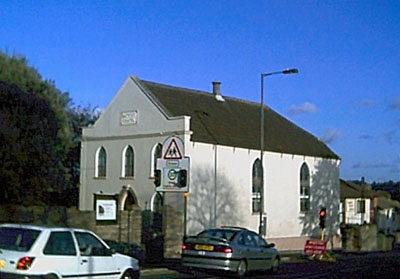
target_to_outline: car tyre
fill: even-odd
[[[128,270],[124,272],[121,278],[122,279],[135,279],[137,278],[134,273],[133,271],[129,270]]]
[[[271,274],[277,274],[279,270],[280,264],[280,259],[278,258],[274,258],[270,271]]]
[[[244,278],[247,273],[247,263],[243,258],[239,263],[238,268],[237,266],[236,274],[238,278]]]

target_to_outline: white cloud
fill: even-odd
[[[382,163],[373,163],[375,164],[363,162],[358,162],[351,167],[354,169],[367,169],[384,168],[393,168],[393,166],[392,164]]]
[[[289,108],[288,113],[291,115],[310,114],[317,112],[317,108],[314,104],[307,102],[303,103],[305,104],[299,105],[293,105]]]
[[[322,141],[328,144],[331,143],[336,140],[342,137],[342,132],[340,130],[333,128],[328,128],[330,129],[326,130],[324,134],[321,138]]]

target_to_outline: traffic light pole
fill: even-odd
[[[187,234],[187,201],[189,194],[190,193],[184,193],[184,240],[186,240]]]

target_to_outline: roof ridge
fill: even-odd
[[[200,94],[209,96],[213,97],[213,96],[212,92],[210,92],[194,89],[183,87],[176,86],[172,85],[165,84],[151,81],[139,79],[141,83],[142,82],[147,83],[157,86],[167,88],[169,88],[181,91],[191,91],[189,92]]]
[[[197,89],[193,89],[189,88],[176,86],[145,80],[140,79],[141,82],[148,83],[158,86],[166,88],[176,89],[182,91],[189,91],[192,93],[204,94],[208,96],[214,97],[213,93],[211,92],[201,90]],[[242,103],[246,103],[252,105],[258,106],[261,104],[260,103],[253,101],[242,99],[240,99],[240,98],[222,94],[222,95],[225,99],[229,99],[233,101],[237,101]],[[264,105],[265,107],[272,110],[270,107],[265,104]]]

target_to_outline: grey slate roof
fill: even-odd
[[[341,179],[340,182],[340,190],[341,188],[340,196],[342,200],[346,199],[347,198],[367,198],[371,199],[377,196],[381,194],[370,189],[371,187],[370,185],[366,184],[362,186],[349,181],[346,181]]]
[[[371,190],[371,185],[367,184],[363,185],[356,184],[350,181],[346,181],[341,179],[340,182],[340,187],[341,191],[340,196],[341,200],[344,200],[348,198],[357,198],[372,199],[376,198],[376,206],[381,209],[400,208],[400,202],[391,199],[389,193],[384,191],[377,191]]]
[[[142,80],[138,80],[148,93],[149,92],[170,117],[183,116],[190,116],[191,120],[190,127],[193,132],[191,140],[195,142],[200,142],[252,149],[256,150],[260,148],[260,104],[223,96],[226,102],[219,102],[212,93],[176,87]],[[273,152],[338,159],[339,157],[322,142],[312,135],[294,124],[265,105],[264,117],[265,129],[264,150]]]

